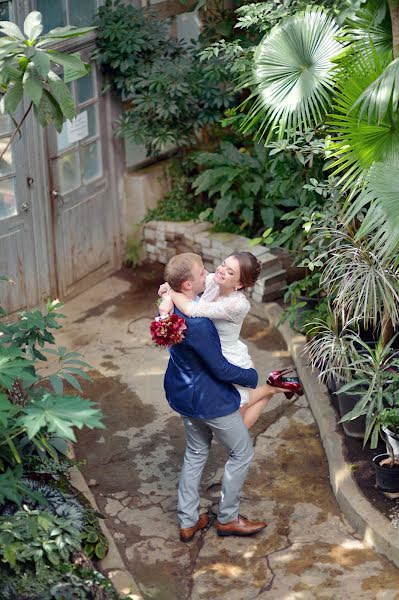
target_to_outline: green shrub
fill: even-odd
[[[220,120],[225,109],[232,105],[233,98],[226,92],[232,89],[231,81],[221,63],[212,59],[206,64],[201,64],[196,48],[181,41],[169,39],[167,22],[157,21],[151,13],[116,0],[109,0],[99,9],[96,58],[109,76],[110,84],[128,104],[125,112],[119,120],[117,134],[135,143],[145,144],[148,155],[156,155],[168,144],[180,147],[195,143],[202,128]]]
[[[187,190],[188,185],[183,181],[175,184],[171,191],[166,193],[163,199],[158,203],[157,207],[147,212],[143,222],[154,220],[175,221],[181,221],[196,220],[204,208],[198,201],[197,204],[193,194]]]
[[[5,565],[2,569],[2,575],[0,583],[0,597],[4,600],[120,600],[121,598],[107,578],[92,568],[77,567],[69,564],[62,564],[57,567],[55,566],[50,567],[43,565],[38,572],[27,567],[17,576]]]
[[[22,480],[24,458],[35,456],[40,459],[50,456],[57,463],[59,453],[66,453],[66,440],[75,441],[74,427],[82,428],[83,426],[103,428],[100,411],[91,401],[84,399],[79,395],[64,395],[64,381],[82,393],[82,389],[77,378],[90,379],[83,369],[89,365],[82,361],[80,352],[69,352],[63,347],[54,349],[43,346],[56,344],[51,330],[60,328],[59,320],[65,317],[57,312],[62,303],[48,301],[46,314],[36,310],[22,312],[18,321],[1,323],[0,328],[0,419],[0,505],[9,500],[19,506],[24,496],[39,497],[40,493],[32,491]],[[46,376],[39,375],[37,371],[38,362],[47,360],[46,354],[51,354],[57,358],[58,368],[52,373]]]
[[[314,198],[314,192],[303,188],[312,172],[311,168],[304,168],[293,155],[285,153],[276,153],[270,157],[270,151],[262,145],[247,146],[243,145],[238,147],[230,142],[222,142],[219,150],[215,152],[202,152],[196,158],[196,162],[204,168],[194,181],[193,186],[197,194],[205,192],[215,205],[212,217],[213,223],[222,222],[231,216],[254,234],[263,227],[282,229],[283,225],[281,221],[286,213],[295,209]]]
[[[79,549],[81,544],[81,535],[79,531],[70,520],[48,513],[36,510],[31,510],[25,505],[22,510],[17,511],[13,516],[0,517],[0,557],[3,563],[8,563],[13,570],[18,571],[24,570],[25,563],[36,566],[42,563],[49,565],[56,565],[68,561],[72,552]]]

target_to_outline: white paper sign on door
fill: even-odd
[[[84,112],[79,113],[76,118],[71,121],[66,121],[66,129],[68,140],[70,144],[77,142],[83,139],[89,135],[88,126],[88,115],[87,111],[82,111]]]

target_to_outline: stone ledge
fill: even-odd
[[[331,405],[327,389],[318,379],[317,374],[308,367],[302,354],[306,339],[303,335],[293,331],[288,324],[284,323],[278,327],[287,345],[288,350],[295,364],[298,375],[302,382],[307,398],[320,432],[320,436],[325,450],[329,466],[330,481],[332,488],[342,512],[357,534],[363,538],[366,543],[385,556],[399,567],[399,537],[387,518],[374,508],[361,492],[344,458],[343,439],[337,428],[335,413]],[[265,319],[276,327],[283,311],[279,305],[274,303],[254,305],[252,312],[257,316]]]

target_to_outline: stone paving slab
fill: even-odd
[[[83,353],[92,367],[93,383],[85,387],[86,395],[99,402],[103,408],[107,431],[79,431],[77,455],[88,459],[82,470],[127,568],[133,575],[145,600],[251,600],[257,598],[272,600],[350,599],[356,596],[361,600],[399,600],[399,572],[394,565],[359,539],[354,529],[343,517],[330,486],[328,468],[316,424],[305,397],[293,402],[276,396],[254,428],[255,457],[243,491],[241,512],[251,518],[264,518],[270,523],[265,531],[253,538],[219,538],[213,527],[201,533],[189,544],[179,543],[176,515],[176,490],[184,448],[184,435],[179,416],[170,410],[163,396],[163,378],[168,353],[152,346],[147,332],[154,310],[152,302],[162,271],[144,271],[140,274],[118,274],[68,303],[64,311],[71,319],[57,342]],[[286,345],[277,330],[265,320],[250,315],[246,321],[243,333],[262,379],[272,370],[292,365]],[[222,470],[226,458],[223,448],[215,442],[204,474],[201,505],[212,514],[216,513]]]

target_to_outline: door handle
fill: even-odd
[[[54,188],[51,192],[51,195],[53,199],[58,200],[63,204],[64,204],[64,200],[60,193],[55,189]]]
[[[21,210],[24,212],[28,212],[30,208],[30,207],[29,203],[25,202],[24,201],[21,205]]]

